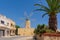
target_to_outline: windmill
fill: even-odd
[[[24,18],[21,18],[19,19],[24,21],[24,20],[26,21],[21,24],[24,24],[25,22],[25,28],[30,28],[30,21],[35,21],[35,19],[31,19],[31,17],[33,14],[31,11],[30,15],[26,15],[28,14],[25,12],[24,13]]]

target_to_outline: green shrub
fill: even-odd
[[[38,27],[36,29],[35,27],[34,33],[37,34],[42,35],[40,34],[47,33],[53,33],[54,31],[48,28],[45,24],[41,25],[40,24],[36,26]]]

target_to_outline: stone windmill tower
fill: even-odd
[[[28,19],[26,19],[26,23],[25,26],[26,28],[30,28],[30,20]]]
[[[25,23],[24,28],[19,28],[18,30],[18,34],[20,34],[20,36],[30,36],[34,35],[34,28],[31,28],[31,22],[29,21],[31,21],[30,17],[32,16],[32,13],[30,13],[29,17],[26,13],[25,11],[24,16],[26,17],[20,19],[26,21],[24,22],[23,23],[24,25]],[[32,21],[34,21],[33,19]],[[21,23],[21,24],[22,24],[22,23]]]
[[[29,17],[26,13],[26,11],[24,14],[26,18],[25,24],[25,28],[27,28],[27,29],[31,28],[31,24],[30,20],[33,21],[36,19],[32,20],[34,19],[31,20],[30,18],[33,14],[34,13],[30,13]]]
[[[30,13],[30,15],[28,15],[26,14],[28,13],[24,12],[24,18],[20,18],[20,20],[25,20],[25,23],[24,22],[21,24],[25,24],[25,29],[26,28],[29,29],[27,28],[31,28],[31,22],[32,21],[35,21],[35,19],[30,19],[30,18],[33,14],[34,13]],[[31,21],[30,21],[30,20],[31,20]]]

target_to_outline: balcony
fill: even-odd
[[[4,24],[1,24],[0,22],[0,27],[5,28],[9,28],[10,30],[10,27]]]

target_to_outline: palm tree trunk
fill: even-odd
[[[57,16],[55,15],[49,15],[49,29],[51,29],[56,32],[57,28]]]

